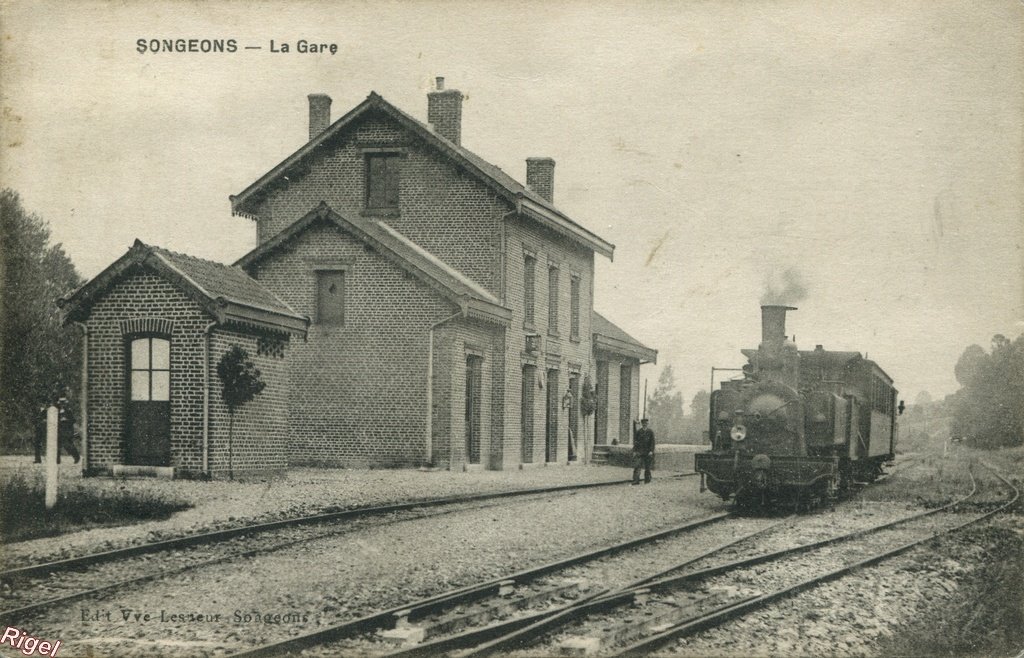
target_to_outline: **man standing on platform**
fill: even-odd
[[[650,483],[652,478],[652,470],[655,446],[655,434],[648,426],[649,420],[644,417],[641,421],[641,428],[636,430],[633,441],[633,455],[634,465],[632,486],[640,484],[640,473],[642,467],[644,471],[644,483]]]

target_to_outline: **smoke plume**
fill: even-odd
[[[788,268],[780,272],[776,271],[770,272],[765,281],[765,288],[760,301],[761,305],[793,305],[805,299],[808,294],[808,289],[800,273],[794,268]]]

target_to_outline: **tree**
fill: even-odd
[[[1000,333],[993,337],[990,354],[975,345],[968,347],[958,361],[955,373],[962,386],[951,401],[953,419],[951,430],[953,434],[967,437],[970,444],[982,448],[992,448],[1024,445],[1024,333],[1012,342]]]
[[[254,398],[264,390],[265,384],[262,380],[260,371],[251,360],[247,352],[240,347],[234,346],[225,353],[218,363],[217,372],[223,386],[222,396],[229,411],[229,478],[233,480],[233,452],[232,448],[234,416],[237,409]]]
[[[704,390],[699,390],[694,396],[691,402],[691,412],[695,419],[707,425],[708,418],[710,411],[710,394]]]
[[[983,348],[978,345],[974,344],[967,347],[957,362],[954,369],[954,373],[957,380],[963,387],[969,386],[973,380],[985,367],[988,360],[988,356]]]
[[[49,227],[45,221],[24,209],[17,193],[7,188],[0,190],[0,313],[0,427],[4,427],[0,444],[5,449],[21,450],[27,446],[41,406],[47,404],[61,385],[66,386],[74,402],[79,394],[81,366],[81,333],[74,327],[64,327],[56,301],[81,285],[83,281],[60,244],[51,245]]]
[[[684,413],[681,393],[675,390],[674,374],[671,365],[666,365],[660,373],[657,386],[653,394],[648,397],[647,414],[661,439],[668,443],[682,441],[684,433]]]

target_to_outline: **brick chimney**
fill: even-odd
[[[553,182],[555,162],[552,158],[528,158],[526,161],[527,165],[526,180],[527,186],[539,195],[548,201],[553,203]]]
[[[309,139],[312,140],[326,129],[331,124],[330,111],[332,100],[328,94],[316,93],[308,95],[309,109]]]
[[[436,91],[428,93],[428,121],[432,126],[435,132],[441,136],[456,144],[460,144],[461,132],[461,120],[463,96],[459,90],[444,90],[444,77],[436,77]]]

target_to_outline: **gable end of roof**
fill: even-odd
[[[321,146],[338,136],[360,117],[370,111],[378,111],[388,116],[416,137],[432,147],[460,168],[464,169],[513,206],[517,213],[538,222],[612,260],[615,246],[578,224],[549,202],[518,182],[498,167],[491,164],[462,146],[451,142],[435,132],[432,128],[399,109],[375,92],[371,92],[366,99],[238,194],[229,197],[233,214],[255,219],[256,204],[275,182],[294,169],[308,167],[308,160],[317,154]]]

